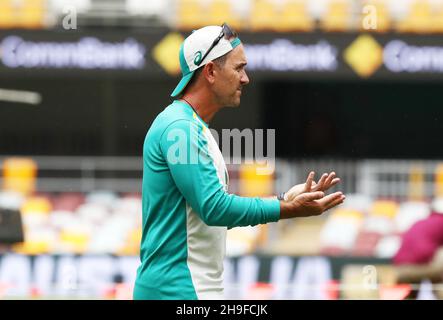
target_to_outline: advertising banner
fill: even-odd
[[[363,33],[243,33],[239,36],[243,42],[248,62],[247,70],[258,78],[318,79],[385,80],[434,80],[443,79],[443,35],[375,34]],[[0,31],[0,78],[11,75],[24,76],[87,76],[100,77],[113,76],[120,77],[125,76],[151,78],[178,78],[180,74],[178,55],[179,48],[186,34],[164,29],[155,29],[145,32],[102,31],[98,32],[62,31]]]

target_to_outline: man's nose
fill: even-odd
[[[242,85],[247,85],[249,83],[249,79],[247,74],[246,71],[243,71],[243,72],[242,76],[240,80]]]

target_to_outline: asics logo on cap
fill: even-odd
[[[201,51],[197,51],[195,54],[194,63],[195,65],[199,65],[201,61],[202,57],[202,53]]]

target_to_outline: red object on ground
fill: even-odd
[[[328,300],[335,300],[339,299],[340,295],[340,282],[337,280],[332,280],[326,283],[326,296]]]
[[[396,285],[388,286],[384,285],[380,285],[379,295],[381,300],[403,300],[407,298],[412,289],[410,284],[400,284]]]

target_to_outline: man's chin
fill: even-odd
[[[231,98],[233,99],[228,100],[224,103],[224,107],[232,108],[236,108],[240,106],[241,97],[242,96],[238,95],[234,97]]]
[[[231,102],[229,107],[236,108],[240,106],[240,98],[236,99],[232,102]]]

